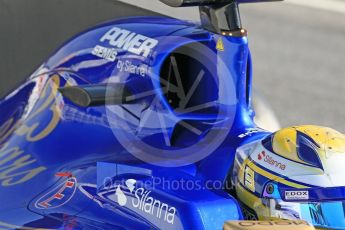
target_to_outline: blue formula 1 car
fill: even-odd
[[[26,82],[0,101],[0,229],[223,229],[261,229],[289,227],[307,229],[315,227],[330,229],[345,229],[345,169],[345,135],[329,128],[314,126],[299,126],[286,128],[274,133],[259,128],[253,121],[255,114],[251,106],[252,76],[251,60],[246,30],[242,28],[238,4],[243,3],[264,2],[260,0],[161,0],[172,7],[200,6],[201,25],[166,17],[141,17],[122,19],[105,23],[82,33],[66,43],[31,75]]]

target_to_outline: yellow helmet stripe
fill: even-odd
[[[252,162],[248,162],[247,164],[252,170],[261,175],[265,177],[278,182],[286,185],[292,187],[301,189],[308,188],[310,188],[309,187],[302,185],[286,180],[283,178],[268,172],[259,167],[255,164]]]

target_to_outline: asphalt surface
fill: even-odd
[[[249,30],[250,44],[254,61],[254,87],[263,94],[272,106],[283,126],[302,124],[317,124],[335,128],[345,133],[345,14],[282,3],[249,4],[241,7],[244,27]],[[150,15],[154,13],[121,3],[115,0],[32,0],[28,1],[20,0],[0,0],[0,93],[4,94],[13,88],[33,71],[60,45],[70,37],[83,30],[100,22],[114,18],[138,15]],[[161,9],[151,9],[164,14]]]

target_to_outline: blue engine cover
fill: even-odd
[[[267,135],[254,127],[250,105],[251,77],[249,49],[246,36],[223,36],[211,33],[194,24],[174,19],[158,17],[142,18],[137,17],[109,22],[88,30],[67,42],[16,90],[0,102],[0,192],[1,196],[0,215],[0,227],[19,228],[23,226],[30,228],[111,229],[221,229],[224,221],[241,219],[242,215],[237,202],[224,188],[228,174],[231,169],[236,148],[241,144]],[[112,105],[84,108],[76,106],[58,92],[59,87],[108,83],[125,83],[140,100],[127,105]],[[179,87],[179,81],[172,83],[167,75],[173,72],[176,78],[176,60],[181,60],[178,66],[191,62],[195,68],[182,67],[181,80],[191,88],[195,88],[189,79],[193,76],[199,84],[194,97]],[[207,66],[200,73],[197,66]],[[208,105],[195,110],[202,103]],[[193,125],[192,134],[187,129]],[[191,56],[198,61],[187,59]],[[256,131],[255,137],[250,136]]]

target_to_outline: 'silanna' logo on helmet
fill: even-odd
[[[270,165],[276,167],[274,168],[279,168],[280,170],[284,170],[286,169],[286,165],[276,160],[271,156],[269,155],[264,151],[262,151],[262,152],[258,154],[258,160],[260,161],[264,160],[263,161]]]
[[[262,160],[266,155],[265,151],[262,151],[262,152],[258,154],[258,160]]]

